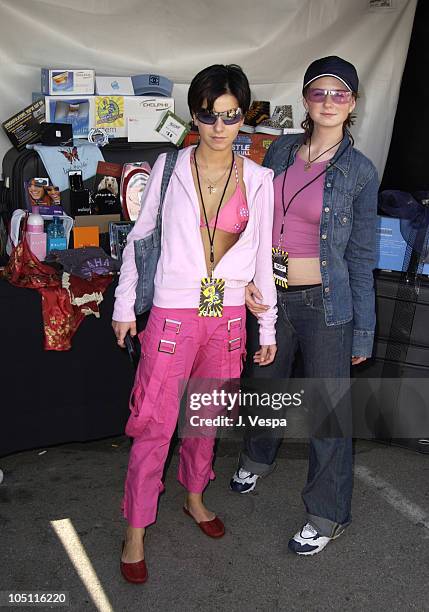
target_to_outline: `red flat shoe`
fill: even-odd
[[[146,564],[144,559],[137,562],[129,563],[123,562],[121,559],[120,563],[120,567],[121,573],[125,580],[131,583],[137,584],[141,584],[146,582],[148,578],[148,573]],[[124,548],[125,542],[123,542],[122,547],[122,553]]]
[[[183,510],[186,515],[193,519],[203,532],[206,535],[212,538],[219,538],[225,535],[225,528],[223,523],[217,516],[213,519],[209,521],[202,521],[198,523],[187,509],[183,506]]]

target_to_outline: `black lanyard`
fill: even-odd
[[[337,158],[333,157],[332,161],[329,161],[323,171],[318,174],[312,179],[297,191],[288,202],[287,206],[285,206],[284,195],[284,191],[287,173],[289,166],[290,159],[292,152],[292,148],[290,149],[287,162],[287,166],[285,170],[282,187],[282,199],[283,217],[282,224],[279,237],[279,247],[281,244],[284,231],[284,227],[286,215],[293,200],[306,188],[314,182],[324,174],[337,162],[346,151],[351,144],[351,141],[347,145]]]
[[[234,167],[234,152],[232,155],[232,160],[230,169],[228,177],[217,209],[213,231],[213,233],[210,232],[209,224],[206,211],[201,188],[199,175],[197,162],[196,157],[196,148],[194,154],[194,161],[196,170],[197,180],[200,196],[204,214],[208,235],[210,246],[210,254],[211,272],[211,276],[213,275],[214,261],[214,241],[220,209],[226,192],[227,187],[229,183],[233,167]]]

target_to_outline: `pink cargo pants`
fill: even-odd
[[[130,400],[131,413],[126,428],[126,434],[134,439],[130,454],[123,504],[124,516],[132,527],[144,527],[155,522],[159,495],[164,489],[161,479],[171,439],[176,427],[183,383],[191,379],[228,379],[239,378],[245,353],[245,305],[224,307],[223,318],[203,318],[198,316],[197,309],[167,309],[153,306],[146,328],[140,335],[142,352]],[[212,467],[215,436],[186,437],[181,440],[178,476],[179,481],[189,492],[200,493],[215,476]]]

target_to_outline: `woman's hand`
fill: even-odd
[[[264,366],[268,365],[273,362],[277,351],[277,347],[275,343],[271,345],[262,345],[259,350],[255,354],[253,359],[255,363],[259,363],[260,366]]]
[[[352,355],[351,361],[352,365],[357,365],[367,360],[367,357],[353,356]]]
[[[121,322],[113,320],[112,325],[117,340],[117,344],[122,348],[125,348],[124,342],[124,338],[129,330],[131,336],[135,336],[137,333],[136,325],[136,321],[126,322]]]
[[[263,297],[258,288],[253,284],[255,283],[251,282],[245,287],[245,302],[247,307],[250,311],[256,317],[269,309],[269,306],[260,303],[255,301],[255,297],[256,298],[262,301]]]

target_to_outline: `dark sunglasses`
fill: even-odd
[[[243,117],[242,109],[238,108],[228,110],[220,112],[213,111],[209,111],[206,109],[201,109],[196,113],[196,117],[201,123],[209,125],[214,125],[219,117],[220,117],[225,125],[232,125],[238,123]]]
[[[306,99],[312,102],[324,102],[329,94],[333,103],[340,104],[344,104],[350,102],[352,96],[352,92],[348,90],[340,90],[334,89],[330,90],[315,88],[309,88],[305,95]]]

